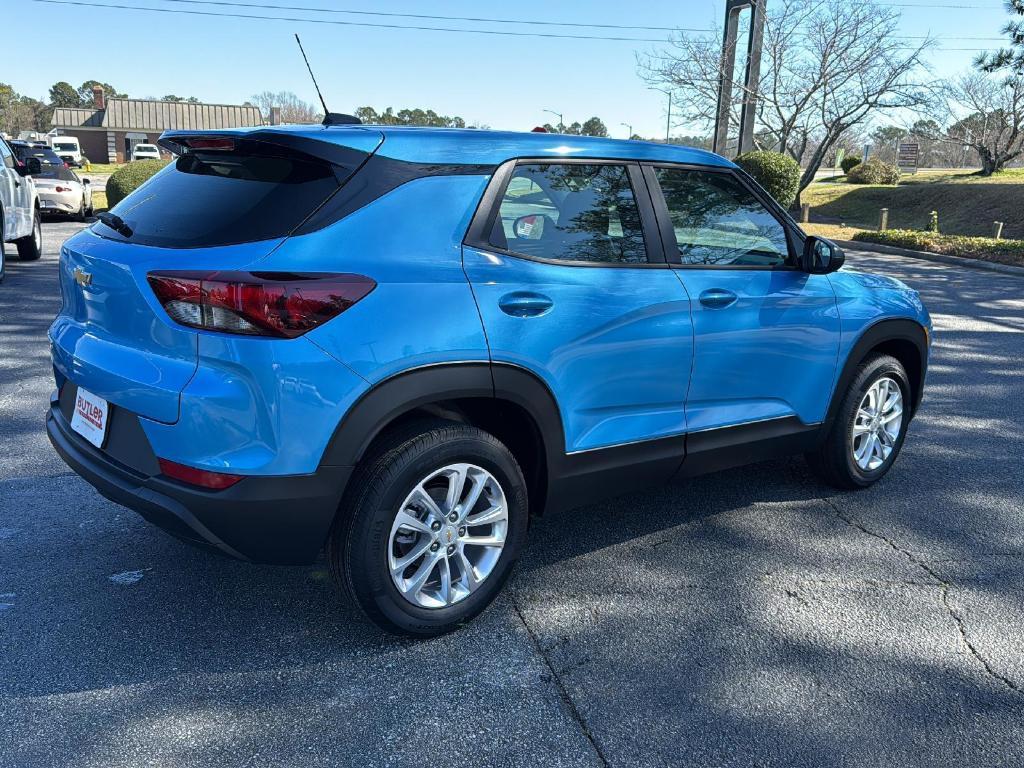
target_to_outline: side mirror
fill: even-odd
[[[85,185],[91,184],[91,183],[90,179],[86,178],[82,178],[81,181],[82,184],[87,184]]]
[[[816,274],[824,274],[836,271],[842,267],[845,262],[845,255],[841,248],[831,241],[827,239],[814,236],[808,236],[805,241],[804,248],[801,258],[801,269],[807,273]]]

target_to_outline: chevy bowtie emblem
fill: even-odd
[[[74,278],[77,283],[82,286],[86,286],[91,285],[92,279],[93,277],[91,273],[85,271],[79,267],[74,267],[73,274]]]

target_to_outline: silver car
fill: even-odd
[[[81,178],[69,168],[46,168],[40,173],[33,175],[39,199],[41,212],[45,214],[61,214],[75,217],[78,221],[83,221],[93,214],[92,192],[90,180]]]

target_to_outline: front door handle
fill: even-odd
[[[718,288],[714,288],[703,291],[699,297],[700,303],[709,308],[716,309],[728,307],[736,301],[738,297],[735,293],[729,290]]]
[[[542,294],[525,291],[517,291],[503,295],[499,300],[498,304],[500,309],[507,314],[514,317],[534,317],[546,314],[554,306],[551,298]]]

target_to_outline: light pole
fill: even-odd
[[[627,138],[632,140],[633,132],[633,126],[630,124],[623,122],[619,124],[628,128],[628,134]]]
[[[670,139],[671,120],[672,100],[672,91],[658,88],[651,88],[651,90],[655,90],[667,95],[668,97],[668,102],[666,122],[665,144],[669,143]]]
[[[547,109],[543,109],[542,111],[555,115],[559,118],[558,128],[560,133],[564,133],[564,126],[563,117],[562,113],[553,110]]]

